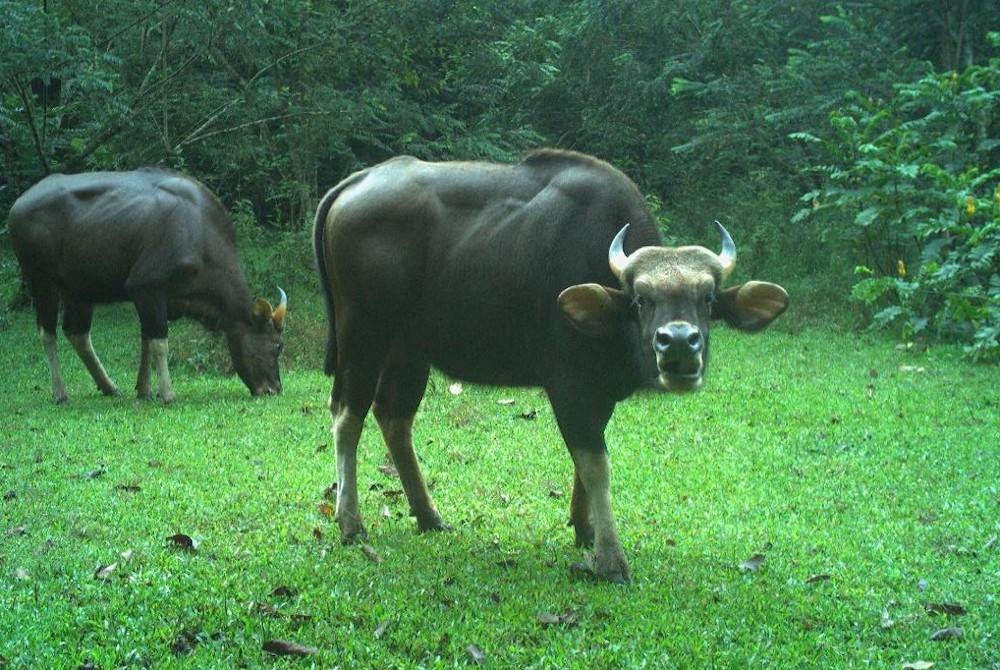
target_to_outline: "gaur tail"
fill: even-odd
[[[337,365],[337,346],[335,314],[331,284],[324,251],[325,244],[326,220],[330,209],[337,198],[343,190],[360,179],[363,173],[356,173],[342,181],[327,192],[318,205],[313,232],[314,251],[327,313],[328,328],[327,341],[324,369],[327,375],[334,375]]]

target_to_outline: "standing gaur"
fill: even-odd
[[[216,196],[198,181],[169,170],[148,168],[130,172],[101,172],[72,175],[52,174],[25,192],[12,206],[8,223],[12,244],[33,300],[51,376],[52,396],[58,404],[68,400],[56,353],[56,329],[60,303],[63,307],[63,330],[103,394],[115,396],[119,393],[94,351],[89,334],[94,304],[133,301],[140,321],[142,345],[136,390],[140,398],[151,398],[150,364],[159,376],[159,396],[166,404],[175,400],[168,369],[167,321],[182,316],[195,318],[211,330],[224,332],[235,370],[254,396],[281,392],[278,356],[282,348],[282,328],[288,302],[282,290],[277,308],[262,299],[252,300],[240,267],[233,222]]]
[[[708,358],[710,322],[718,318],[743,331],[761,330],[786,309],[789,297],[779,285],[754,281],[723,289],[737,257],[734,243],[721,224],[722,248],[720,255],[700,246],[666,247],[637,187],[622,173],[602,161],[577,153],[543,150],[512,166],[462,162],[430,163],[403,156],[351,175],[327,193],[319,205],[314,230],[315,249],[330,322],[326,370],[335,376],[330,402],[338,475],[336,519],[345,543],[365,535],[358,503],[356,452],[364,418],[372,407],[420,530],[446,528],[427,490],[413,449],[411,427],[433,365],[452,377],[476,383],[544,387],[574,464],[574,483],[569,515],[578,546],[594,546],[592,569],[599,577],[618,582],[631,579],[611,511],[610,470],[604,432],[616,404],[642,386],[681,392],[701,387]]]

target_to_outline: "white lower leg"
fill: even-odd
[[[150,357],[149,340],[143,339],[141,343],[140,359],[136,387],[137,397],[141,399],[149,399],[151,396],[150,371]]]
[[[175,396],[172,386],[168,366],[168,342],[165,337],[164,339],[152,339],[148,341],[149,351],[152,367],[155,368],[159,381],[159,394],[163,403],[171,403],[175,401]]]
[[[57,340],[56,335],[40,329],[40,334],[50,374],[50,380],[53,398],[55,402],[61,404],[67,402],[68,398],[66,388],[61,373],[57,355]]]
[[[118,395],[119,391],[117,387],[109,377],[106,371],[93,348],[89,333],[73,335],[67,335],[67,339],[71,342],[78,355],[85,365],[101,392],[106,395]]]
[[[576,466],[579,477],[586,490],[594,532],[594,554],[595,570],[599,576],[615,581],[628,581],[631,577],[628,564],[621,546],[611,508],[610,485],[610,465],[606,452],[594,453],[576,454]]]
[[[347,409],[343,407],[335,411],[332,430],[336,450],[338,485],[337,492],[336,519],[341,530],[342,540],[346,543],[352,542],[365,533],[359,508],[357,485],[357,462],[356,453],[363,425],[363,419],[356,417]]]

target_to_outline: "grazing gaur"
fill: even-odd
[[[578,546],[594,546],[591,570],[610,581],[628,581],[630,570],[612,517],[609,464],[604,432],[616,404],[643,386],[681,392],[701,386],[708,358],[710,320],[718,318],[743,331],[761,330],[787,308],[787,292],[776,284],[754,281],[724,289],[722,284],[733,268],[737,251],[721,224],[722,248],[720,255],[700,246],[666,247],[637,187],[625,175],[601,160],[575,153],[543,149],[514,166],[466,162],[429,163],[403,156],[351,175],[327,193],[318,207],[313,238],[330,324],[326,370],[335,376],[330,399],[338,478],[336,519],[345,543],[365,535],[358,503],[356,451],[365,416],[372,407],[420,530],[446,529],[427,489],[413,450],[411,427],[433,365],[452,377],[477,383],[544,387],[575,467],[569,516]]]
[[[128,172],[102,172],[48,176],[24,193],[11,208],[8,225],[13,248],[33,300],[49,367],[54,401],[61,404],[68,400],[56,353],[56,330],[59,308],[63,304],[63,330],[103,394],[119,394],[93,349],[90,334],[94,304],[132,301],[139,316],[142,342],[136,391],[140,398],[151,398],[150,364],[159,376],[159,396],[165,404],[175,400],[168,369],[167,321],[182,316],[195,318],[211,330],[224,332],[235,370],[253,395],[280,393],[281,386],[278,363],[287,301],[283,290],[276,308],[264,299],[252,300],[240,268],[233,222],[216,196],[197,180],[168,170],[149,168]]]

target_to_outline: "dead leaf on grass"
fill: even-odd
[[[26,581],[30,580],[30,576],[26,569],[22,568],[17,568],[15,571],[15,578],[20,581]]]
[[[746,560],[739,564],[739,569],[746,572],[756,572],[762,567],[766,559],[764,555],[760,553],[756,553]]]
[[[388,630],[392,622],[386,620],[379,623],[374,632],[374,636],[377,641],[382,638]]]
[[[27,527],[23,525],[21,526],[14,527],[7,529],[5,534],[9,536],[24,536],[27,532]]]
[[[924,605],[925,611],[929,614],[940,614],[956,616],[962,616],[968,613],[967,612],[966,608],[960,604],[956,603],[946,603],[927,603]]]
[[[805,582],[807,584],[812,584],[824,581],[827,581],[831,579],[831,574],[821,573],[819,574],[815,574],[808,577]]]
[[[544,627],[560,625],[573,627],[579,624],[577,612],[571,609],[562,614],[548,613],[549,612],[538,613],[536,616],[537,621]]]
[[[369,544],[364,544],[360,547],[363,554],[370,562],[378,564],[382,562],[382,558],[375,549],[374,547]]]
[[[378,466],[378,470],[382,473],[388,477],[393,478],[399,478],[399,474],[397,469],[392,463],[389,463]]]
[[[477,665],[482,665],[486,661],[486,657],[483,651],[475,644],[471,644],[466,649],[472,660]]]
[[[937,631],[930,636],[930,641],[945,641],[963,638],[964,633],[961,627],[948,627]]]
[[[116,570],[119,565],[116,563],[100,566],[95,571],[94,578],[101,581],[108,581]]]
[[[537,418],[538,413],[538,409],[531,409],[521,413],[517,417],[526,420],[533,420]]]
[[[193,552],[197,551],[198,542],[188,535],[181,533],[177,533],[166,538],[167,543],[172,547],[186,551]]]
[[[461,383],[456,382],[449,386],[449,394],[456,396],[462,394],[464,389]]]
[[[335,512],[334,508],[328,502],[322,502],[317,505],[317,510],[319,514],[326,517],[330,517],[334,516]]]
[[[263,651],[276,656],[309,656],[319,652],[316,648],[305,646],[295,642],[277,639],[265,641],[262,646]]]
[[[502,399],[498,400],[497,404],[503,406],[511,406],[517,403],[514,399],[506,398]]]
[[[272,590],[273,591],[269,594],[273,597],[293,597],[298,593],[293,589],[285,585],[281,585]]]
[[[921,661],[906,662],[901,666],[901,670],[929,670],[935,666],[934,662],[926,661],[921,660]]]
[[[100,465],[99,467],[93,470],[89,471],[86,475],[86,479],[96,479],[102,477],[106,473],[106,469],[104,465]]]
[[[122,484],[115,485],[115,490],[125,493],[135,493],[140,492],[141,488],[138,484],[132,483],[126,483]]]
[[[16,491],[12,489],[6,491],[3,495],[3,501],[10,501],[15,499],[19,496]]]

